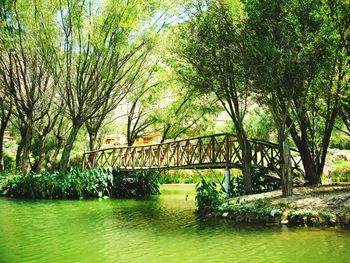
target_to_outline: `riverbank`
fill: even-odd
[[[216,208],[202,211],[202,214],[207,217],[214,217],[230,219],[240,223],[275,225],[302,226],[320,227],[335,226],[340,226],[346,228],[350,228],[350,185],[332,185],[334,186],[310,187],[298,187],[293,189],[294,195],[287,198],[282,198],[280,190],[264,193],[238,197],[225,200]]]

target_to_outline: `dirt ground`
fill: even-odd
[[[350,185],[335,185],[331,186],[309,187],[295,187],[293,190],[293,196],[285,198],[281,197],[282,193],[281,190],[274,191],[265,193],[257,194],[246,196],[241,197],[241,199],[248,202],[251,201],[266,198],[271,198],[272,200],[271,204],[282,201],[290,207],[303,209],[307,208],[329,210],[340,212],[346,210],[350,211]],[[233,201],[237,200],[234,197],[232,200]]]

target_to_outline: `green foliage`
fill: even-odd
[[[331,137],[330,146],[331,148],[344,149],[349,149],[350,151],[350,137],[346,135],[341,134],[337,134],[337,135]]]
[[[330,211],[326,211],[314,209],[300,209],[292,211],[288,214],[288,220],[291,225],[295,225],[299,226],[310,225],[310,226],[323,224],[321,225],[334,225],[337,219],[337,217],[335,213]]]
[[[258,193],[276,190],[280,187],[280,182],[277,180],[265,175],[263,171],[256,169],[252,177],[252,193]],[[243,177],[241,176],[235,176],[231,178],[229,190],[229,196],[240,196],[245,194],[244,190]]]
[[[258,108],[253,109],[255,110],[250,111],[245,121],[245,125],[247,133],[250,138],[258,138],[262,140],[272,141],[275,138],[271,138],[271,135],[275,130],[273,119],[269,111],[265,110],[260,107]]]
[[[14,170],[16,165],[15,164],[15,160],[13,155],[10,155],[6,153],[4,153],[3,160],[5,169],[8,171],[12,171]]]
[[[199,210],[206,209],[213,209],[217,207],[221,202],[225,194],[224,189],[220,188],[215,182],[208,182],[203,180],[195,186],[197,191],[196,198],[196,204]],[[258,193],[270,191],[278,189],[280,186],[280,181],[270,177],[263,174],[263,171],[256,170],[252,177],[252,183],[253,193]],[[241,196],[245,194],[244,189],[243,180],[243,176],[236,175],[231,178],[230,183],[228,196]],[[263,205],[261,204],[257,204],[257,208]],[[239,200],[236,204],[240,204]],[[270,199],[265,201],[271,201]]]
[[[108,196],[127,197],[144,196],[148,194],[155,194],[159,193],[158,183],[154,175],[149,175],[145,173],[138,173],[131,177],[127,174],[122,174],[118,169],[108,168],[96,168],[89,170],[82,171],[73,167],[66,173],[54,172],[52,173],[44,172],[39,175],[33,173],[29,173],[25,175],[14,176],[8,179],[4,183],[1,190],[9,196],[24,198],[53,199],[68,199],[87,198]]]
[[[270,216],[281,215],[282,213],[282,209],[283,208],[278,205],[272,205],[270,204],[272,200],[273,199],[268,198],[264,198],[251,202],[243,202],[239,201],[234,203],[224,203],[217,208],[221,212],[229,212],[235,214],[257,214],[263,216]]]
[[[158,194],[160,193],[159,189],[158,176],[157,172],[152,171],[148,172],[134,172],[128,173],[124,172],[124,173],[115,171],[114,173],[115,185],[114,183],[113,195],[119,198],[132,197],[142,197],[151,194]]]
[[[217,184],[213,182],[208,183],[204,180],[202,180],[202,182],[197,184],[196,187],[196,191],[197,193],[195,198],[196,202],[196,204],[199,210],[208,209],[213,209],[220,205],[221,201],[223,198],[223,192],[218,189]]]
[[[306,179],[312,184],[319,183],[320,172],[323,168],[323,161],[336,116],[339,109],[339,99],[345,91],[344,77],[348,72],[346,64],[349,60],[345,56],[345,40],[349,27],[348,20],[348,16],[344,17],[344,12],[349,10],[350,4],[340,1],[329,1],[309,0],[306,5],[303,1],[246,0],[245,7],[247,18],[244,24],[246,35],[242,44],[246,49],[244,53],[245,71],[249,74],[248,78],[258,98],[259,103],[268,105],[281,132],[287,127],[296,146],[299,150],[305,153],[301,155],[304,165]]]

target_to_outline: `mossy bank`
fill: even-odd
[[[346,228],[350,228],[350,185],[343,186],[340,185],[336,186],[324,186],[315,188],[309,187],[299,187],[294,189],[294,195],[290,197],[286,198],[281,197],[281,190],[247,196],[238,197],[227,199],[223,201],[215,207],[204,209],[199,212],[204,216],[223,218],[233,220],[239,223],[270,225],[278,225],[318,227],[338,226]]]

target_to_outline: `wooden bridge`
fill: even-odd
[[[120,147],[107,148],[85,153],[83,155],[83,169],[97,167],[107,167],[109,166],[118,167],[122,170],[132,171],[143,170],[197,169],[230,168],[242,168],[242,152],[236,136],[229,134],[216,134],[218,135],[206,136],[158,144],[140,146]],[[277,144],[259,140],[253,139],[250,140],[252,155],[252,165],[261,168],[265,168],[272,171],[278,171],[280,167],[279,163],[280,157],[280,153]],[[292,149],[291,163],[293,168],[299,169],[300,158],[294,158],[298,154],[296,150]]]

